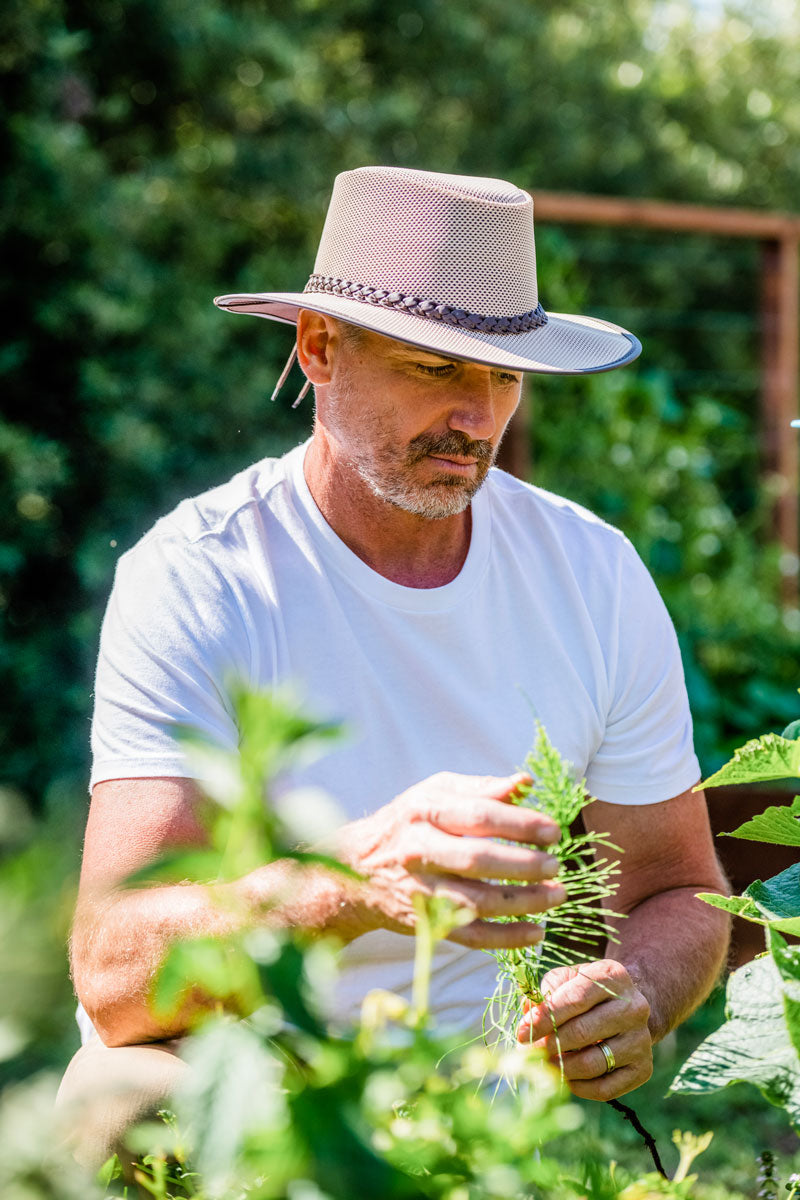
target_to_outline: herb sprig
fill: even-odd
[[[619,859],[611,856],[623,852],[604,832],[573,832],[571,827],[583,809],[595,799],[587,792],[584,779],[576,779],[572,768],[555,747],[541,722],[536,720],[534,746],[525,759],[524,768],[533,782],[519,786],[513,798],[515,802],[545,813],[559,825],[562,834],[557,844],[547,849],[559,860],[558,880],[566,889],[566,900],[546,914],[544,939],[538,945],[505,950],[489,950],[498,963],[497,986],[484,1011],[484,1034],[488,1041],[493,1033],[503,1042],[513,1043],[526,1000],[539,1004],[547,1001],[542,989],[543,976],[556,966],[573,966],[585,960],[585,948],[602,939],[618,942],[611,920],[624,916],[603,905],[616,891],[619,872]],[[539,922],[540,915],[522,918]]]

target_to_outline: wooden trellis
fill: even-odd
[[[800,524],[798,520],[798,433],[790,428],[790,421],[797,416],[800,322],[800,275],[798,248],[800,241],[800,216],[729,208],[719,208],[641,200],[537,191],[533,194],[537,225],[573,223],[745,238],[761,243],[761,424],[763,469],[775,486],[774,531],[779,542],[796,558],[800,553]],[[501,451],[501,465],[522,477],[530,475],[530,443],[527,411],[521,409],[514,418]],[[797,603],[798,579],[796,570],[784,576],[784,602]]]

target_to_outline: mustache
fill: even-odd
[[[412,465],[431,455],[446,457],[452,456],[474,458],[479,465],[491,466],[496,450],[490,441],[470,439],[463,431],[451,430],[444,434],[423,433],[412,439],[408,447],[408,464]]]

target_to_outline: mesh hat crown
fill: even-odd
[[[579,373],[607,370],[632,361],[642,350],[637,338],[620,327],[591,317],[547,313],[540,303],[537,289],[532,200],[530,194],[503,180],[436,173],[375,165],[337,175],[312,274],[302,293],[231,294],[215,298],[217,307],[293,324],[301,307],[317,311],[439,354],[519,371]]]

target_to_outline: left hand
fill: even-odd
[[[571,1091],[580,1098],[606,1101],[629,1092],[647,1081],[652,1073],[652,1040],[648,1025],[650,1005],[622,964],[611,958],[576,966],[555,968],[544,976],[541,987],[548,1003],[526,1005],[526,1013],[517,1030],[517,1041],[544,1049],[553,1063],[562,1066],[565,1079]],[[616,1064],[610,1073],[604,1055],[598,1044],[602,1040],[612,1051]]]

